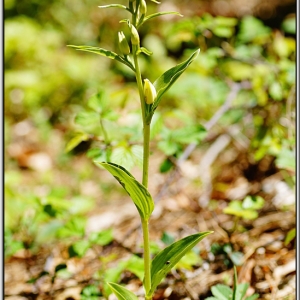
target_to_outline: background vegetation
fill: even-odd
[[[201,229],[216,230],[208,245],[191,252],[168,280],[155,299],[203,299],[210,294],[210,287],[219,281],[231,285],[233,263],[238,267],[239,279],[246,282],[265,299],[282,299],[280,295],[294,299],[293,281],[295,275],[293,266],[295,226],[294,212],[295,162],[295,1],[288,1],[262,5],[258,2],[228,1],[162,1],[163,9],[180,11],[185,17],[169,16],[150,21],[142,28],[142,43],[155,54],[141,59],[144,76],[153,81],[164,71],[187,58],[197,48],[201,49],[200,55],[170,91],[161,105],[153,126],[150,188],[157,196],[158,209],[153,221],[153,255],[164,244],[171,243],[175,237]],[[117,9],[101,10],[97,6],[105,3],[93,0],[30,1],[5,0],[5,102],[5,217],[6,297],[17,295],[30,299],[66,299],[70,291],[72,299],[96,299],[108,297],[110,292],[103,279],[132,285],[132,289],[138,289],[141,271],[139,231],[136,227],[135,212],[126,196],[110,177],[92,163],[90,159],[107,160],[124,165],[140,178],[141,147],[135,143],[140,140],[138,100],[133,74],[118,63],[89,53],[80,53],[65,46],[69,44],[98,46],[117,51],[117,31],[125,28],[116,21],[127,16]],[[192,281],[196,276],[198,270],[205,275],[205,284],[200,285]],[[154,4],[149,4],[149,10],[155,10]]]

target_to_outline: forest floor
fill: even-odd
[[[171,299],[204,299],[211,295],[210,288],[218,282],[232,286],[233,278],[233,260],[238,261],[238,283],[249,282],[248,294],[258,293],[261,299],[295,299],[295,240],[285,243],[287,233],[295,227],[295,217],[294,204],[284,205],[293,192],[286,189],[280,171],[272,169],[272,160],[265,158],[258,165],[250,164],[245,155],[238,151],[234,153],[230,148],[219,157],[217,177],[213,175],[211,166],[204,166],[203,161],[207,163],[205,156],[196,149],[190,159],[183,161],[179,167],[165,175],[156,171],[161,158],[153,156],[151,165],[152,173],[149,190],[156,191],[155,201],[156,205],[150,221],[150,239],[159,243],[164,232],[176,240],[193,233],[211,230],[215,232],[199,243],[198,261],[174,269],[160,285],[155,295],[154,300]],[[34,253],[27,250],[19,251],[5,261],[5,300],[38,299],[56,299],[61,300],[84,299],[81,294],[83,287],[92,284],[101,285],[94,275],[105,268],[113,268],[134,254],[141,257],[143,252],[140,246],[142,240],[137,211],[127,195],[110,195],[110,201],[99,201],[98,208],[89,214],[86,230],[86,234],[112,228],[114,239],[109,245],[90,248],[82,258],[69,256],[67,246],[60,241],[50,245],[46,245]],[[222,212],[231,199],[241,199],[249,194],[261,195],[265,200],[265,205],[258,213],[258,217],[252,220],[237,219],[233,216]],[[130,270],[122,273],[120,282],[139,295],[143,293],[141,281]],[[55,267],[60,264],[65,264],[72,275],[66,278],[53,276]],[[90,163],[83,155],[74,159],[75,164]],[[114,179],[105,173],[100,180],[114,183]],[[229,251],[224,250],[224,245],[230,245]],[[209,171],[204,177],[203,170]],[[203,183],[199,186],[199,177]],[[207,198],[215,200],[207,202]],[[105,299],[99,297],[89,299]],[[112,295],[108,299],[115,299]]]

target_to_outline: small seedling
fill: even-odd
[[[247,220],[252,220],[257,218],[258,217],[258,213],[257,211],[262,208],[263,208],[264,204],[264,200],[262,197],[258,196],[248,196],[242,201],[237,201],[239,200],[231,201],[229,204],[226,208],[224,208],[223,212],[227,214],[234,215],[235,217],[235,223],[232,231],[234,231],[239,228],[238,227],[238,222],[239,222],[241,218]]]
[[[238,284],[237,281],[237,274],[235,266],[234,269],[234,286],[233,290],[229,287],[223,284],[218,284],[212,287],[211,290],[213,297],[209,297],[204,300],[254,300],[258,298],[259,296],[258,294],[254,294],[250,296],[246,297],[245,296],[249,285],[248,283],[244,283]]]
[[[139,65],[139,55],[150,55],[153,53],[141,45],[141,41],[139,33],[139,29],[144,23],[162,15],[171,14],[182,16],[177,12],[170,11],[164,12],[158,12],[153,14],[147,15],[147,1],[143,0],[128,0],[128,6],[117,4],[112,4],[99,7],[102,8],[119,8],[129,12],[131,16],[131,20],[127,19],[120,21],[128,27],[130,34],[130,39],[127,39],[123,31],[117,33],[119,45],[119,54],[112,51],[97,47],[87,46],[69,46],[78,50],[95,53],[117,61],[123,64],[134,72],[139,93],[142,119],[141,130],[143,130],[143,162],[142,181],[141,183],[132,176],[123,166],[110,162],[95,161],[96,164],[104,168],[112,174],[127,192],[136,206],[140,216],[143,234],[144,258],[144,278],[143,282],[146,300],[152,299],[157,286],[167,274],[178,262],[183,256],[212,231],[193,234],[173,243],[160,252],[151,260],[150,253],[149,230],[149,220],[154,208],[154,201],[148,190],[149,165],[150,147],[150,127],[153,116],[161,101],[162,97],[199,54],[200,50],[196,50],[187,60],[168,70],[153,82],[149,79],[142,77]],[[136,300],[137,298],[134,294],[116,283],[107,282],[111,289],[119,299]],[[152,0],[152,2],[159,3],[158,1]]]

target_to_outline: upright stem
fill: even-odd
[[[143,134],[144,138],[143,149],[143,182],[142,180],[143,185],[147,188],[148,187],[148,183],[149,165],[150,147],[150,124],[146,124],[144,121]]]
[[[137,46],[133,46],[133,55],[135,67],[136,73],[135,72],[137,84],[139,92],[140,99],[142,112],[143,124],[147,123],[146,122],[145,103],[144,96],[144,92],[142,80],[138,59],[137,54],[136,56]]]
[[[133,46],[133,55],[136,73],[136,79],[138,87],[141,105],[142,112],[143,126],[143,174],[142,183],[147,189],[148,185],[149,158],[150,153],[149,149],[150,141],[150,124],[147,124],[146,119],[146,106],[144,96],[144,90],[139,65],[138,59],[136,54],[137,48],[136,46]],[[144,247],[144,268],[145,270],[144,285],[146,297],[146,300],[151,300],[153,296],[147,296],[151,288],[151,261],[150,252],[149,235],[148,220],[142,220],[143,239]]]
[[[145,267],[144,276],[144,284],[146,296],[146,300],[151,300],[153,296],[147,297],[147,295],[151,288],[151,268],[150,270],[151,263],[150,252],[149,235],[148,220],[142,220],[142,225],[144,244],[144,269]]]

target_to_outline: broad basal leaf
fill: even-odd
[[[109,282],[111,283],[107,283],[111,289],[117,297],[120,300],[138,300],[137,295],[136,297],[133,293],[122,286],[119,285],[115,283]]]
[[[123,167],[116,164],[103,162],[95,162],[102,166],[112,174],[124,188],[131,198],[136,206],[142,219],[148,220],[154,208],[154,202],[150,194],[146,188],[140,183]]]
[[[134,71],[134,67],[130,61],[126,60],[122,57],[120,56],[116,53],[112,51],[97,47],[89,46],[82,45],[84,46],[67,45],[70,47],[77,49],[76,50],[94,53],[97,54],[107,57],[111,59],[114,59],[126,65]]]
[[[151,289],[149,295],[153,294],[157,286],[170,270],[178,263],[181,258],[199,242],[213,231],[209,231],[195,234],[184,238],[172,244],[163,250],[153,259],[151,269]]]
[[[160,101],[162,96],[175,82],[179,77],[196,58],[198,55],[200,51],[200,49],[199,49],[193,53],[187,60],[170,69],[160,76],[153,84],[155,88],[157,93],[157,97],[151,108],[151,112],[149,117],[151,118]]]

